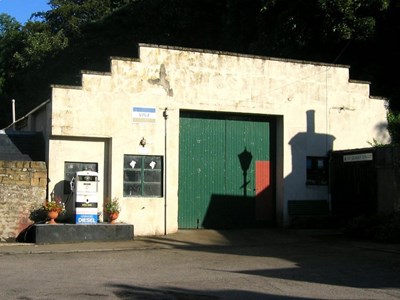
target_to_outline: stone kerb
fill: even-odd
[[[45,162],[29,161],[0,161],[0,216],[0,241],[15,241],[18,234],[31,224],[33,223],[29,218],[32,209],[39,207],[44,201],[46,196],[47,178],[47,168]]]

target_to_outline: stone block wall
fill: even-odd
[[[46,197],[47,177],[47,168],[45,162],[31,161],[0,161],[0,216],[0,241],[6,241],[11,242],[15,241],[18,235],[33,222],[29,218],[31,211],[44,203]]]

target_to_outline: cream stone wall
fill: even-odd
[[[140,44],[139,59],[111,58],[111,73],[82,72],[82,87],[54,86],[52,95],[51,132],[52,139],[49,149],[49,176],[53,183],[63,179],[63,161],[80,161],[98,159],[100,165],[107,170],[103,183],[107,195],[120,198],[123,208],[119,221],[135,224],[135,235],[155,235],[177,231],[178,202],[179,114],[180,109],[207,111],[233,112],[279,116],[282,124],[278,126],[278,136],[281,141],[278,146],[277,175],[277,210],[278,218],[284,225],[288,221],[285,202],[292,199],[329,199],[327,187],[306,187],[305,182],[305,155],[324,156],[330,150],[369,147],[368,143],[380,138],[379,125],[386,123],[386,109],[384,100],[371,98],[369,94],[369,84],[349,81],[349,67],[296,61],[291,61],[188,49],[183,49]],[[167,172],[166,198],[123,198],[123,158],[124,154],[145,154],[166,156]],[[157,116],[154,122],[132,122],[132,107],[156,107]],[[109,143],[85,141],[92,138],[109,140]],[[144,148],[138,144],[143,137],[148,142]],[[167,121],[162,115],[166,107],[168,115]],[[93,147],[84,147],[85,143],[94,143]],[[110,147],[102,152],[101,147]],[[163,143],[167,133],[167,144]]]

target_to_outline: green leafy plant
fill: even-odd
[[[116,197],[115,196],[112,200],[108,198],[106,198],[104,206],[105,211],[108,213],[119,213],[121,209],[118,198]]]
[[[51,201],[46,200],[45,204],[43,205],[43,209],[46,211],[55,211],[59,213],[59,214],[65,212],[65,205],[62,201],[60,196],[55,196],[55,197],[50,200]]]
[[[378,142],[374,137],[372,142],[367,141],[368,144],[372,147],[383,147],[387,145],[382,143]]]
[[[387,128],[390,134],[391,140],[392,140],[391,144],[396,145],[400,144],[400,113],[389,111],[387,114],[387,119],[388,123]]]
[[[29,217],[30,220],[36,223],[44,222],[47,218],[47,213],[50,211],[55,211],[59,213],[60,215],[66,212],[65,205],[62,201],[62,200],[61,196],[56,196],[50,200],[46,200],[44,204],[40,205],[40,207],[38,207],[32,206],[31,209]]]

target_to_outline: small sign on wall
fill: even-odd
[[[346,162],[350,162],[367,161],[372,161],[373,159],[373,154],[371,153],[362,153],[360,154],[344,155],[343,157],[343,161]]]
[[[146,123],[154,123],[156,119],[156,108],[146,107],[133,107],[132,114],[133,122]]]

